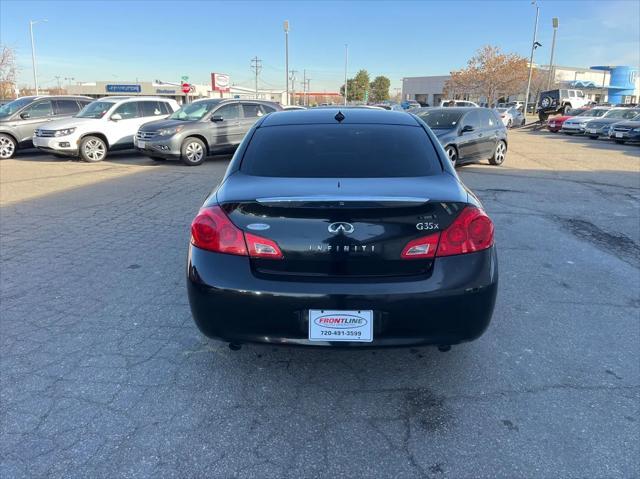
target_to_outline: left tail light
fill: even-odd
[[[261,258],[281,259],[283,255],[277,244],[273,241],[259,236],[244,232],[233,224],[228,217],[220,207],[216,206],[201,209],[191,224],[191,243],[195,246],[202,249],[215,252]]]

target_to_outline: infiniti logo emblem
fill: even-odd
[[[343,233],[344,234],[349,234],[354,231],[354,227],[352,224],[345,222],[337,222],[331,223],[328,227],[328,232],[335,234]]]

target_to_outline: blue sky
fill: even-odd
[[[344,44],[349,44],[349,75],[364,67],[373,76],[381,74],[390,77],[393,87],[398,87],[403,76],[446,74],[452,69],[462,67],[477,48],[485,44],[493,44],[528,57],[533,33],[534,9],[528,0],[483,1],[337,2],[298,1],[294,2],[134,1],[56,1],[0,0],[0,42],[17,49],[20,83],[32,83],[31,56],[28,28],[29,19],[49,19],[34,26],[40,85],[45,87],[57,84],[54,76],[73,77],[78,81],[112,80],[118,82],[159,79],[173,81],[186,74],[194,82],[208,83],[210,72],[230,73],[232,83],[253,87],[250,59],[256,55],[264,61],[260,85],[266,87],[284,87],[284,47],[283,20],[290,20],[290,69],[307,70],[312,90],[336,91],[343,82]],[[560,17],[556,53],[556,65],[587,66],[599,64],[640,64],[640,3],[636,0],[606,1],[564,1],[538,0],[541,10],[538,40],[544,45],[536,51],[536,62],[548,63],[552,34],[551,17]]]

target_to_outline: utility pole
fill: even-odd
[[[299,72],[295,70],[291,70],[290,73],[289,79],[291,82],[291,93],[292,97],[290,102],[288,103],[291,104],[295,104],[295,89],[296,73],[298,73]]]
[[[38,95],[39,93],[37,73],[36,57],[35,50],[35,46],[33,32],[33,25],[43,22],[47,22],[47,19],[40,20],[29,20],[30,34],[32,54],[32,58],[33,74],[34,80],[35,94]]]
[[[537,30],[539,15],[539,7],[536,2],[536,0],[532,0],[531,4],[536,7],[536,14],[534,28],[533,40],[531,50],[528,81],[524,103],[524,114],[526,118],[528,107],[528,102],[529,98],[533,67],[533,62],[534,52],[537,45]]]
[[[60,83],[61,76],[56,76],[54,77],[57,81],[57,85],[58,93],[59,95],[61,91],[61,81]]]
[[[255,74],[255,96],[257,100],[258,98],[258,77],[260,72],[262,68],[262,60],[255,56],[251,61],[251,67]]]
[[[306,88],[307,84],[306,79],[306,69],[304,69],[303,72],[303,92],[302,105],[305,106],[306,104]]]
[[[290,104],[289,93],[289,81],[288,74],[289,70],[288,65],[288,43],[289,21],[285,20],[283,25],[285,34],[285,68],[286,90],[286,105]]]
[[[344,104],[346,107],[347,103],[347,77],[348,57],[348,44],[345,44],[345,61],[344,82]]]
[[[307,78],[306,80],[306,84],[307,100],[307,106],[309,105],[309,101],[310,85],[311,78]]]
[[[549,67],[549,72],[547,86],[547,90],[549,90],[551,85],[553,75],[553,70],[554,54],[556,39],[557,30],[559,26],[559,18],[555,16],[552,20],[553,32],[551,52]]]

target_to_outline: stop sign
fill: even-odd
[[[186,94],[190,92],[191,88],[191,86],[187,83],[186,82],[182,84],[181,88],[182,92]]]

